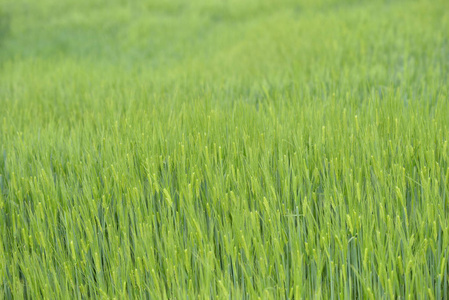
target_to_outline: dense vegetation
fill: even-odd
[[[404,299],[449,297],[449,79],[449,1],[363,1],[215,0],[175,1],[0,0],[0,295],[6,299],[133,298],[171,299],[214,298],[315,298]]]

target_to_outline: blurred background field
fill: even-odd
[[[65,0],[0,1],[0,293],[6,298],[238,298],[444,298],[448,297],[449,197],[449,106],[449,1],[280,0],[110,1]]]
[[[426,2],[420,1],[268,1],[129,1],[45,1],[2,1],[2,62],[4,71],[19,76],[24,68],[29,76],[36,70],[40,75],[50,76],[54,74],[68,80],[80,73],[88,73],[87,77],[99,74],[104,81],[125,79],[137,75],[143,81],[159,84],[189,80],[205,82],[211,86],[234,80],[243,85],[268,81],[278,84],[350,84],[356,88],[362,85],[387,86],[392,83],[398,86],[425,80],[444,82],[443,72],[447,69],[447,3],[443,1]]]

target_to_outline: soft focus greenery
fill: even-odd
[[[128,1],[84,0],[0,0],[0,299],[82,299],[89,298],[214,299],[322,299],[449,299],[449,1],[263,0]]]

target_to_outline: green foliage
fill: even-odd
[[[218,298],[361,299],[448,298],[449,198],[449,84],[449,6],[446,1],[233,1],[68,1],[45,0],[39,1],[10,1],[2,5],[10,16],[8,37],[2,44],[0,82],[0,293],[5,299],[36,298],[60,299],[81,298]]]
[[[8,15],[0,9],[0,46],[2,45],[5,39],[6,39],[9,32],[9,27],[10,19]]]

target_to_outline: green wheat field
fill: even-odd
[[[388,0],[169,0],[126,1],[122,0],[0,0],[0,299],[449,299],[449,0],[424,1]]]

